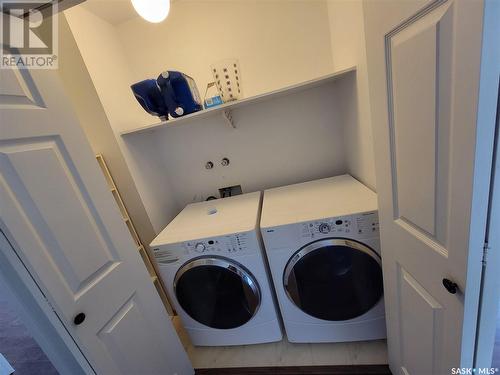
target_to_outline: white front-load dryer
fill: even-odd
[[[276,292],[288,340],[292,342],[339,342],[378,339],[386,337],[379,231],[376,194],[348,174],[336,177],[267,190],[264,194],[261,222],[261,229]]]
[[[261,193],[257,192],[227,198],[192,204],[188,205],[150,244],[169,296],[193,344],[202,346],[241,345],[278,341],[282,339],[282,333],[272,290],[258,225],[261,205]]]

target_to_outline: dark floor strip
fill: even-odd
[[[31,336],[16,312],[11,305],[11,301],[7,299],[6,292],[2,290],[2,285],[0,285],[0,352],[15,370],[14,375],[57,375],[58,373],[37,343]]]
[[[310,366],[276,367],[253,367],[231,368],[220,368],[198,369],[194,370],[196,375],[261,375],[265,374],[286,375],[391,375],[388,365],[353,365],[351,366]]]

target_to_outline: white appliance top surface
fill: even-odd
[[[261,192],[255,192],[232,197],[190,204],[185,207],[150,244],[151,247],[174,243],[219,236],[248,231],[257,229],[260,208]]]
[[[334,177],[271,189],[264,191],[263,203],[260,227],[265,228],[341,216],[377,210],[377,197],[375,193],[364,185],[349,175],[343,175]]]

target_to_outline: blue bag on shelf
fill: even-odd
[[[160,89],[165,104],[168,109],[169,115],[175,118],[188,114],[199,111],[203,108],[201,103],[201,99],[196,84],[192,78],[180,72],[174,71],[166,71],[159,75],[156,81],[157,84]]]
[[[166,118],[168,114],[168,109],[165,103],[159,87],[158,86],[156,80],[152,79],[147,79],[134,84],[131,87],[134,95],[138,101],[145,111],[152,115],[157,116],[161,118]]]

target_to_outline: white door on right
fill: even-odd
[[[483,95],[496,97],[499,76],[483,57],[484,51],[483,38],[488,41],[486,2],[473,0],[423,1],[380,1],[366,0],[363,5],[374,134],[377,184],[379,203],[390,368],[394,374],[419,375],[450,374],[453,367],[472,367],[477,307],[486,219],[495,117],[495,109]]]

